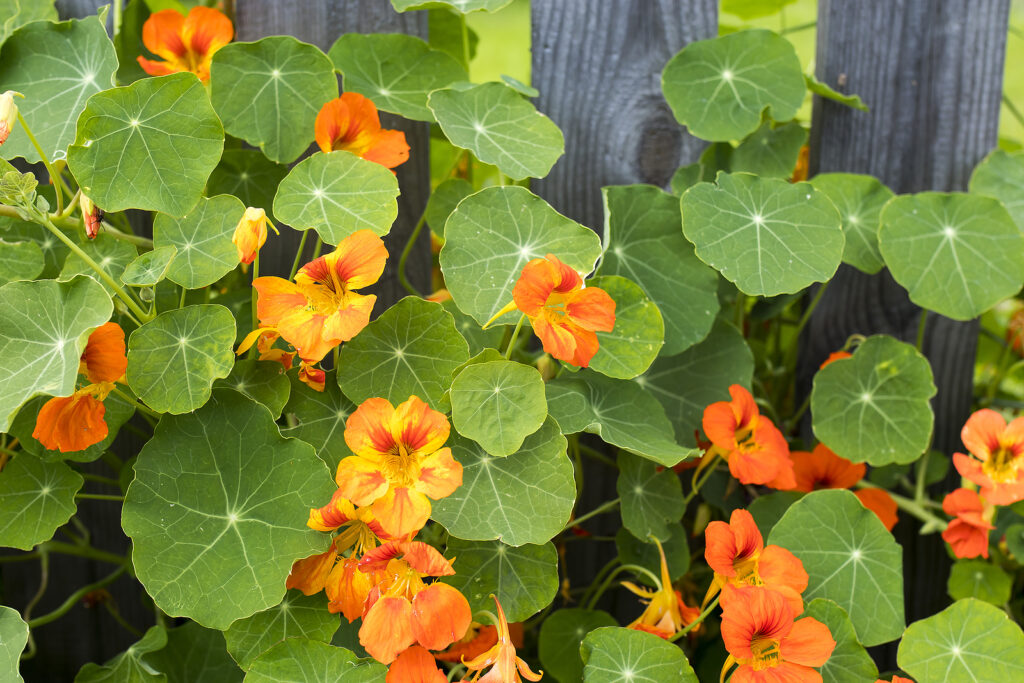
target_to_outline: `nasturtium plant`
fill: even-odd
[[[243,670],[247,670],[258,657],[287,638],[302,638],[329,643],[339,627],[338,618],[323,609],[320,600],[313,596],[304,596],[296,590],[288,592],[278,605],[232,623],[224,633],[227,651]]]
[[[895,194],[872,176],[843,173],[823,173],[809,180],[810,184],[827,196],[840,212],[845,241],[843,261],[868,274],[877,273],[885,265],[878,247],[878,233],[881,210]]]
[[[550,542],[540,545],[526,544],[516,547],[506,545],[498,541],[466,541],[450,539],[446,553],[458,564],[457,572],[446,582],[462,591],[474,609],[486,609],[487,605],[494,606],[490,594],[496,595],[510,620],[521,621],[536,613],[552,601],[558,587],[557,552]]]

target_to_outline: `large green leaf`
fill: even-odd
[[[340,36],[330,49],[329,55],[336,69],[343,74],[344,91],[359,93],[371,99],[378,108],[410,119],[433,122],[434,117],[427,105],[427,98],[430,92],[468,78],[465,68],[453,57],[444,52],[431,49],[428,44],[419,38],[403,34],[365,34],[350,33]]]
[[[37,393],[68,397],[74,391],[81,355],[91,331],[110,319],[114,307],[102,287],[91,278],[79,277],[67,283],[59,283],[51,280],[7,283],[0,288],[0,384],[5,388],[0,395],[0,432],[6,432],[13,414],[20,405]]]
[[[143,401],[155,410],[177,414],[189,412],[203,405],[210,396],[214,380],[227,376],[233,367],[234,357],[232,347],[235,337],[235,322],[230,310],[220,305],[196,305],[165,312],[131,333],[128,342],[127,382]]]
[[[246,206],[263,208],[268,215],[272,214],[273,199],[279,185],[288,172],[288,167],[271,161],[263,154],[257,150],[243,149],[227,149],[224,153],[218,165],[211,174],[206,187],[207,196],[226,194],[236,196]]]
[[[1019,265],[1024,259],[1024,234],[998,200],[978,195],[926,192],[913,195],[898,196],[886,204],[882,212],[878,236],[880,251],[894,279],[908,291],[911,300],[920,306],[958,320],[966,320],[976,317],[1001,300],[1019,292],[1024,281]]]
[[[242,669],[248,669],[254,660],[267,650],[288,638],[303,638],[329,643],[339,626],[339,616],[328,612],[323,594],[316,594],[308,597],[296,590],[289,590],[279,605],[234,622],[224,633],[228,651]]]
[[[24,683],[24,679],[19,674],[20,657],[28,641],[29,631],[28,627],[17,611],[9,607],[0,605],[0,676],[12,683]]]
[[[539,430],[528,437],[516,453],[502,458],[491,456],[474,442],[454,434],[449,442],[455,457],[463,467],[463,483],[452,495],[433,503],[432,518],[442,524],[454,536],[469,540],[487,540],[498,539],[509,545],[535,544],[544,543],[560,532],[568,521],[575,500],[576,490],[573,466],[566,453],[567,443],[554,421],[549,418]]]
[[[846,240],[842,260],[868,274],[878,273],[884,265],[878,245],[878,234],[880,215],[883,207],[895,194],[874,177],[867,175],[840,173],[818,174],[810,180],[811,185],[826,195],[839,211]]]
[[[670,524],[680,521],[685,510],[680,478],[673,470],[659,467],[656,463],[621,451],[617,460],[619,471],[616,488],[621,500],[622,525],[638,538],[643,539],[653,536],[662,541],[667,541],[671,534]]]
[[[1011,621],[1003,610],[976,599],[966,599],[958,601],[938,614],[911,624],[907,629],[899,646],[897,658],[900,667],[921,683],[944,681],[1011,681],[1024,679],[1024,633],[1019,625]]]
[[[763,179],[752,175],[719,173],[716,184],[701,183],[689,189],[682,197],[683,233],[695,245],[697,256],[717,270],[746,294],[764,296],[798,292],[814,282],[826,282],[836,273],[844,248],[844,239],[839,214],[829,199],[806,183],[792,184],[780,179],[770,178]]]
[[[934,420],[930,400],[936,393],[930,364],[914,347],[884,335],[875,335],[859,345],[852,357],[831,363],[815,375],[811,397],[811,410],[815,435],[838,455],[854,462],[867,462],[874,466],[896,463],[909,463],[918,458],[928,446]]]
[[[702,139],[724,141],[743,138],[759,126],[764,112],[769,109],[771,118],[781,122],[794,118],[803,101],[806,91],[802,68],[793,46],[789,41],[767,30],[757,29],[738,32],[691,43],[668,62],[662,74],[662,90],[677,120],[688,128],[692,134]]]
[[[281,364],[276,362],[246,359],[237,361],[227,377],[215,381],[213,386],[230,388],[246,395],[267,407],[275,418],[279,417],[289,399],[291,384]]]
[[[947,592],[953,600],[968,598],[976,598],[1000,607],[1010,601],[1013,584],[1013,578],[997,565],[981,560],[959,560],[953,564],[947,584]]]
[[[729,171],[734,172],[746,172],[769,177],[790,178],[797,163],[801,149],[807,140],[808,134],[806,129],[798,123],[793,122],[773,128],[772,121],[765,121],[754,133],[749,136],[731,152],[729,160]]]
[[[85,193],[101,208],[110,212],[133,208],[158,211],[176,216],[184,216],[198,201],[208,178],[221,156],[224,142],[223,128],[200,81],[190,72],[143,79],[125,87],[110,89],[92,96],[78,120],[75,142],[68,150],[69,167]]]
[[[630,379],[646,371],[657,356],[664,342],[665,327],[662,315],[657,306],[637,284],[626,278],[614,275],[595,277],[586,285],[604,289],[616,303],[614,329],[610,332],[598,332],[599,350],[588,365],[594,370],[610,377]]]
[[[878,680],[878,670],[873,660],[859,641],[853,626],[845,610],[833,601],[819,598],[808,603],[802,616],[813,617],[827,626],[832,637],[836,642],[836,646],[828,660],[820,669],[824,683],[870,683]]]
[[[117,63],[114,48],[97,16],[57,23],[39,21],[19,28],[4,42],[0,54],[0,92],[10,90],[25,94],[25,99],[17,99],[17,105],[42,149],[50,160],[62,160],[75,136],[75,123],[90,96],[113,86]],[[9,159],[22,157],[31,163],[40,161],[39,154],[19,125],[0,149],[2,156]],[[31,0],[41,6],[47,3]],[[1,10],[0,16],[7,18]]]
[[[498,360],[468,366],[457,375],[451,384],[452,422],[457,432],[479,443],[487,453],[497,456],[506,456],[518,451],[525,438],[539,429],[547,416],[544,382],[536,368],[507,360]]]
[[[360,158],[346,151],[338,151],[327,153],[317,153],[297,164],[279,184],[273,205],[274,215],[280,220],[298,230],[315,229],[324,242],[334,245],[358,230],[368,229],[379,235],[387,235],[398,213],[397,200],[399,189],[395,174],[380,164]]]
[[[233,234],[246,208],[235,196],[219,195],[209,198],[202,198],[184,217],[178,218],[159,213],[154,220],[154,247],[173,246],[178,252],[170,266],[167,277],[173,282],[189,289],[199,288],[212,284],[238,266],[237,250],[232,241]]]
[[[996,148],[974,170],[970,179],[969,189],[971,193],[992,197],[1002,202],[1020,229],[1024,231],[1024,151],[1010,152]]]
[[[224,630],[234,621],[278,604],[285,595],[285,582],[294,560],[325,550],[328,538],[306,527],[309,509],[329,498],[334,486],[327,468],[307,443],[281,437],[268,409],[233,391],[219,389],[206,406],[188,415],[162,417],[153,437],[142,449],[135,464],[135,478],[127,493],[122,516],[124,532],[133,539],[133,563],[139,579],[157,604],[168,615],[189,617],[205,626]]]
[[[465,14],[478,11],[494,12],[510,4],[513,0],[390,0],[393,7],[399,12],[424,9],[450,9]]]
[[[659,358],[645,374],[634,381],[657,398],[674,428],[679,443],[692,443],[694,430],[700,429],[704,408],[714,401],[729,400],[728,387],[734,383],[749,388],[752,380],[754,365],[753,355],[739,331],[729,323],[717,321],[706,339],[677,356]]]
[[[453,371],[469,358],[468,345],[455,328],[453,318],[438,304],[415,297],[406,297],[380,315],[342,349],[338,382],[346,396],[357,404],[371,397],[384,397],[396,405],[414,394],[435,408],[442,407],[445,393],[451,385]]]
[[[167,675],[168,683],[241,683],[244,674],[231,658],[226,649],[224,635],[218,631],[207,629],[194,622],[188,622],[183,625],[167,631],[167,645],[161,649],[144,656],[144,661],[154,669]]]
[[[512,300],[513,289],[525,265],[532,259],[543,258],[550,253],[581,273],[590,273],[601,251],[600,240],[593,231],[561,215],[543,200],[522,187],[506,186],[485,189],[462,200],[445,224],[445,244],[440,253],[440,263],[447,287],[459,308],[483,324]],[[515,324],[521,315],[514,311],[498,318],[497,323]]]
[[[0,219],[0,238],[10,243],[21,241],[30,241],[38,245],[42,252],[44,260],[44,267],[38,277],[48,279],[54,279],[59,275],[69,250],[67,246],[47,230],[42,230],[38,224],[18,219],[4,217]]]
[[[510,622],[523,621],[551,603],[555,596],[559,584],[557,551],[552,543],[511,547],[497,541],[466,541],[450,536],[445,555],[449,558],[455,558],[454,567],[456,574],[443,580],[460,591],[467,599],[473,611],[493,609],[492,593],[498,598]]]
[[[52,537],[57,528],[65,524],[76,511],[75,496],[84,483],[83,477],[62,462],[44,462],[28,454],[24,454],[8,462],[0,474],[0,546],[29,550]]]
[[[12,421],[8,433],[19,440],[19,448],[45,461],[54,462],[65,460],[80,462],[92,462],[99,458],[111,446],[123,424],[127,422],[135,413],[135,405],[116,393],[110,393],[103,402],[105,410],[103,419],[108,429],[107,438],[80,451],[62,452],[56,449],[49,450],[33,437],[38,414],[50,397],[46,396],[37,396],[25,403]]]
[[[809,586],[802,596],[806,602],[820,597],[833,600],[847,612],[860,640],[864,645],[873,646],[898,638],[904,629],[902,551],[875,513],[865,508],[851,492],[841,489],[814,491],[793,504],[772,530],[767,542],[790,550],[801,561],[809,576]]]
[[[538,655],[544,672],[561,683],[581,683],[583,674],[583,664],[580,654],[580,645],[588,633],[600,627],[612,627],[618,624],[611,615],[604,611],[573,608],[555,610],[541,625],[538,640]]]
[[[306,638],[289,638],[264,653],[254,661],[244,679],[245,683],[312,683],[384,683],[387,670],[385,666],[371,659],[359,659],[349,650]]]
[[[0,0],[0,16],[5,18],[0,24],[0,45],[19,27],[35,21],[58,21],[57,11],[54,5],[54,0]]]
[[[697,455],[698,451],[683,448],[675,441],[673,428],[658,400],[634,382],[611,379],[590,371],[582,371],[570,377],[562,377],[546,384],[549,414],[557,420],[564,435],[584,431],[596,434],[606,442],[666,466],[672,466],[689,457]]]
[[[583,676],[584,683],[664,683],[668,681],[675,683],[697,683],[697,678],[689,664],[685,655],[679,647],[651,633],[619,627],[603,627],[590,632],[583,641],[580,650],[584,665]]]
[[[210,94],[214,108],[222,120],[227,133],[260,148],[267,157],[276,162],[289,163],[298,158],[313,141],[315,117],[325,103],[337,97],[338,87],[333,65],[320,49],[291,37],[278,35],[247,43],[231,43],[214,53],[210,68]]]
[[[288,374],[291,385],[289,400],[284,410],[288,426],[281,429],[283,436],[298,438],[314,446],[318,455],[333,471],[342,458],[352,455],[343,438],[343,432],[348,418],[356,408],[343,394],[331,370],[326,374],[324,391],[319,392],[299,380],[296,372]]]
[[[40,276],[45,266],[44,255],[38,243],[31,241],[6,241],[0,238],[0,285],[19,280],[30,280]]]
[[[428,106],[446,136],[455,146],[470,150],[480,161],[497,166],[502,173],[517,180],[529,177],[545,177],[564,151],[564,137],[559,127],[512,88],[502,83],[492,82],[468,87],[436,90],[429,95]]]
[[[101,233],[95,240],[89,240],[80,245],[81,249],[108,275],[116,282],[120,280],[127,266],[138,257],[138,251],[132,244]],[[78,255],[73,252],[68,254],[60,274],[57,279],[61,281],[68,281],[78,275],[85,275],[91,277],[101,284],[111,296],[115,296],[113,288],[101,279],[97,273]]]
[[[158,671],[143,659],[147,655],[163,648],[167,643],[167,634],[163,626],[153,626],[144,634],[142,638],[126,650],[101,666],[94,663],[88,663],[79,671],[74,680],[75,683],[165,683],[169,680],[164,673]]]

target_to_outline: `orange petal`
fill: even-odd
[[[423,494],[410,488],[399,487],[388,489],[386,493],[372,504],[372,512],[377,518],[381,526],[388,535],[395,537],[401,537],[418,531],[425,525],[429,518],[431,510],[430,500]]]
[[[829,354],[828,358],[820,365],[819,370],[834,362],[845,359],[849,358],[853,355],[846,351],[837,351]]]
[[[962,477],[983,488],[991,488],[995,483],[984,473],[980,461],[965,454],[959,453],[954,453],[952,457],[954,466]]]
[[[108,429],[104,420],[105,404],[88,394],[79,393],[69,397],[52,398],[45,403],[37,416],[36,424],[32,436],[48,449],[63,452],[78,452],[104,440],[108,434]]]
[[[982,460],[987,460],[993,452],[1000,448],[999,437],[1007,427],[1005,419],[998,412],[988,409],[983,409],[971,414],[961,432],[961,438],[969,451]]]
[[[984,505],[979,496],[976,492],[966,488],[959,488],[946,495],[943,501],[942,506],[945,513],[951,516],[961,516],[973,514],[980,515],[984,509]]]
[[[337,258],[334,268],[341,283],[347,290],[360,289],[378,281],[382,274],[389,254],[381,238],[368,229],[357,231],[340,242],[335,251]]]
[[[766,588],[753,586],[738,588],[727,584],[723,590],[721,599],[722,611],[721,635],[727,649],[732,656],[738,659],[752,659],[751,644],[755,637],[769,638],[780,640],[789,634],[793,626],[792,609],[780,593]]]
[[[281,278],[269,276],[256,278],[252,284],[258,294],[257,312],[262,326],[275,327],[281,319],[290,315],[297,310],[303,310],[307,305],[307,299],[302,289],[297,285]]]
[[[946,530],[942,532],[942,537],[950,546],[955,556],[961,558],[988,557],[988,530],[968,523],[961,519],[954,519],[949,524]]]
[[[421,575],[437,577],[454,575],[455,572],[450,561],[444,558],[440,552],[428,544],[420,542],[403,543],[403,560],[407,563]]]
[[[447,677],[437,667],[434,657],[424,648],[420,646],[413,646],[404,651],[391,665],[384,683],[447,683]]]
[[[395,442],[404,445],[410,454],[423,456],[434,452],[446,442],[450,433],[450,424],[444,414],[434,410],[425,402],[416,396],[410,396],[407,400],[398,405],[390,421],[390,429]]]
[[[531,319],[535,335],[541,340],[544,350],[555,358],[568,362],[572,362],[576,354],[577,338],[565,324],[553,324],[545,316]]]
[[[798,596],[804,592],[808,586],[809,578],[800,559],[784,548],[774,545],[769,545],[764,548],[758,560],[758,576],[767,588],[779,589],[786,588],[790,589]],[[800,613],[794,609],[795,614]]]
[[[413,598],[412,630],[416,640],[425,647],[432,650],[444,649],[464,636],[471,622],[471,610],[467,600],[457,589],[442,583],[433,583]]]
[[[300,365],[299,375],[298,376],[299,380],[319,393],[325,391],[326,378],[326,374],[324,370],[303,361]]]
[[[898,520],[898,505],[886,490],[874,488],[864,488],[853,492],[864,506],[876,514],[890,532]]]
[[[353,453],[372,460],[378,459],[391,450],[396,444],[390,428],[395,410],[389,401],[383,398],[371,398],[364,401],[347,419],[344,437],[346,443]]]
[[[337,469],[335,478],[339,488],[337,494],[357,505],[370,505],[387,494],[389,483],[377,464],[359,456],[349,456],[340,461]]]
[[[143,43],[147,50],[169,61],[175,61],[185,56],[189,50],[182,40],[181,31],[185,21],[185,17],[177,11],[172,9],[167,9],[151,14],[144,24],[142,34]],[[140,63],[145,67],[140,57]]]
[[[410,148],[404,132],[397,130],[386,130],[382,129],[375,134],[369,147],[362,155],[366,160],[380,164],[386,168],[392,169],[408,160],[410,155]]]
[[[307,596],[315,594],[324,589],[328,577],[337,559],[337,553],[333,545],[328,551],[296,561],[293,565],[286,582],[286,589],[297,588]]]
[[[571,295],[566,304],[566,313],[573,323],[586,330],[593,331],[609,332],[614,330],[616,303],[604,290],[596,287],[588,287]]]
[[[350,293],[345,298],[345,304],[323,321],[322,336],[332,347],[340,343],[351,340],[369,324],[371,313],[376,301],[376,295],[361,295]]]
[[[806,617],[796,621],[788,635],[780,640],[780,650],[782,659],[800,665],[810,667],[821,667],[829,658],[836,645],[827,626],[812,617]]]
[[[575,337],[576,346],[573,357],[570,363],[578,367],[584,368],[589,367],[589,363],[599,350],[599,341],[595,332],[569,326]]]
[[[327,337],[324,333],[327,319],[326,315],[308,310],[304,308],[294,309],[280,319],[277,324],[277,329],[283,338],[294,347],[301,360],[313,364],[321,361],[340,341]]]
[[[383,596],[374,603],[363,618],[362,624],[359,630],[359,642],[374,659],[386,664],[391,663],[398,654],[415,643],[412,626],[412,605],[405,598]]]
[[[353,557],[343,559],[335,565],[326,580],[325,585],[328,601],[328,610],[332,613],[341,612],[350,623],[362,616],[366,600],[370,591],[382,578],[378,572],[371,572],[367,573],[359,571],[359,560]]]
[[[154,76],[161,76],[179,72],[174,68],[167,62],[150,60],[142,56],[138,56],[136,59],[141,68],[149,75]]]
[[[341,491],[339,490],[333,494],[330,502],[321,508],[310,510],[309,527],[321,531],[331,531],[340,527],[354,518],[356,514],[353,504],[341,495]]]
[[[450,448],[443,448],[421,461],[420,465],[421,469],[419,479],[415,485],[415,489],[434,500],[442,499],[452,494],[463,482],[463,466],[453,458]]]
[[[85,365],[85,373],[91,383],[108,382],[116,382],[124,376],[127,364],[126,354],[125,337],[123,329],[116,322],[107,322],[94,330],[89,337],[84,351],[82,355],[82,361]]]
[[[332,151],[335,140],[339,140],[348,129],[350,117],[348,107],[341,98],[337,98],[326,103],[319,111],[315,121],[315,139],[321,150],[326,153]]]
[[[736,446],[736,439],[737,421],[730,402],[721,401],[710,404],[704,409],[702,421],[702,429],[713,445],[730,453]]]
[[[380,130],[379,114],[374,102],[360,93],[352,92],[344,92],[339,98],[347,107],[351,115],[351,120],[348,132],[350,136],[368,133],[374,133]]]
[[[265,244],[267,237],[267,221],[265,211],[260,208],[247,207],[233,234],[232,242],[235,246],[240,263],[245,264],[252,263],[260,248]]]
[[[216,51],[230,42],[234,35],[234,30],[231,20],[220,11],[206,7],[198,6],[192,8],[185,20],[181,30],[183,43],[196,55],[204,57],[208,68],[209,60]]]
[[[539,315],[555,288],[561,280],[558,266],[545,259],[533,259],[525,265],[513,289],[513,300],[520,311],[531,317]]]

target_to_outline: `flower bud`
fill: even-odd
[[[261,208],[248,207],[236,228],[232,241],[236,245],[239,261],[243,264],[247,265],[253,262],[259,250],[265,242],[267,237],[267,220],[265,211]]]
[[[14,91],[9,90],[0,95],[0,146],[5,142],[13,128],[18,116],[18,108],[14,101]]]
[[[104,215],[103,211],[97,207],[89,197],[83,193],[80,196],[80,207],[87,237],[91,240],[96,238],[99,232],[100,225]]]
[[[322,392],[325,390],[326,375],[324,370],[315,367],[315,364],[303,362],[300,364],[299,379],[317,392]]]

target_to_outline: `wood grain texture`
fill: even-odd
[[[705,143],[688,135],[673,117],[661,93],[661,71],[668,60],[689,42],[714,36],[717,29],[717,2],[712,0],[532,0],[532,85],[540,91],[536,106],[562,128],[566,139],[566,152],[546,178],[534,182],[533,188],[560,212],[600,232],[603,224],[601,186],[644,183],[665,186],[678,166],[695,161]]]

